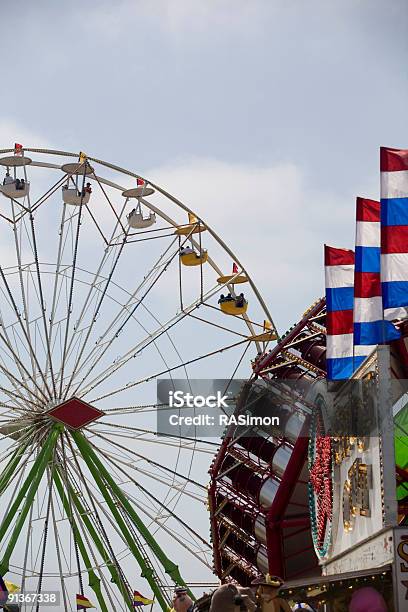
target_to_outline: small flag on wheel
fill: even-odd
[[[143,186],[145,183],[144,179],[143,179],[139,177],[137,177],[137,185],[139,186]]]
[[[15,143],[14,146],[14,154],[18,156],[22,156],[23,154],[23,145],[18,143]]]
[[[138,607],[153,604],[154,600],[144,597],[140,592],[136,591],[134,591],[134,600],[133,605],[135,608]]]
[[[3,579],[1,575],[0,576],[0,605],[2,605],[6,604],[8,600],[9,592]]]
[[[264,332],[267,332],[272,330],[272,323],[268,320],[264,320],[264,324],[263,326]]]
[[[86,162],[87,158],[87,155],[83,152],[81,151],[79,154],[79,162],[82,163]]]
[[[88,598],[81,594],[77,594],[76,596],[76,600],[77,610],[83,610],[92,608],[96,608],[95,607]]]
[[[4,582],[9,593],[10,594],[12,594],[18,592],[20,589],[21,588],[17,585],[7,580],[4,580]]]
[[[188,213],[188,215],[189,223],[192,224],[199,222],[198,221],[197,217],[192,213]]]
[[[233,274],[238,274],[239,271],[238,266],[235,262],[233,262],[232,271]]]

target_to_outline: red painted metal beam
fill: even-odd
[[[319,313],[325,304],[325,298],[321,298],[311,309],[307,311],[299,323],[297,323],[293,329],[271,350],[271,352],[263,356],[253,364],[253,372],[258,375],[264,369],[271,365],[282,349],[294,339],[305,326],[312,317]]]
[[[306,423],[299,437],[296,442],[279,487],[268,513],[267,520],[267,544],[269,573],[284,577],[283,548],[283,542],[281,522],[284,518],[284,513],[292,495],[307,456],[308,444],[308,438],[306,437]]]

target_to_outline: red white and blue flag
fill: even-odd
[[[404,150],[381,147],[380,152],[381,187],[381,276],[384,313],[384,318],[389,321],[408,317],[408,150]]]
[[[356,232],[355,255],[354,290],[354,370],[358,367],[377,345],[397,339],[401,336],[391,322],[383,320],[383,309],[381,285],[381,203],[370,199],[357,198],[356,207]]]
[[[332,380],[343,380],[349,378],[354,371],[353,362],[353,316],[354,294],[354,266],[355,256],[352,250],[336,248],[325,245],[325,264],[326,306],[327,310],[326,321],[327,335],[326,339],[327,379]]]

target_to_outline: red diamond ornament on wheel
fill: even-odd
[[[62,423],[68,427],[75,430],[81,429],[90,423],[98,419],[106,413],[77,398],[74,397],[56,406],[47,412],[47,415],[56,420]]]

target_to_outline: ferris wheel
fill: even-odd
[[[143,599],[154,600],[154,609],[168,610],[174,585],[191,585],[212,568],[206,513],[208,468],[218,440],[157,436],[155,425],[157,379],[225,378],[247,377],[251,358],[266,351],[277,335],[272,318],[248,272],[218,235],[198,215],[149,179],[87,155],[15,146],[0,151],[0,234],[0,576],[16,591],[33,595],[19,601],[22,610],[41,610],[46,600],[49,610],[74,610],[91,605],[102,611],[134,610],[136,590]],[[54,608],[41,594],[59,592]]]

